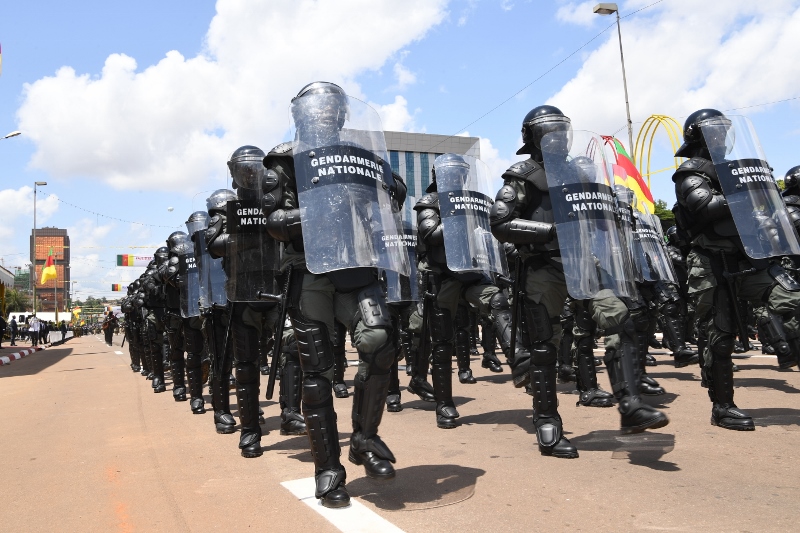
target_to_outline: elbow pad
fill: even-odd
[[[716,220],[730,216],[730,210],[728,204],[723,195],[712,195],[712,198],[705,208],[705,217],[709,220]]]
[[[434,209],[422,209],[418,214],[418,234],[425,244],[432,245],[439,245],[443,244],[443,231],[440,218],[438,212]]]
[[[289,210],[279,209],[269,215],[267,222],[267,229],[269,234],[278,241],[289,242],[302,238],[302,229],[300,213],[300,209],[293,209]]]
[[[497,224],[492,226],[492,234],[501,242],[507,242],[517,244],[545,244],[551,242],[554,238],[556,234],[555,225],[551,223],[525,220],[526,219],[515,219],[510,221]]]
[[[205,231],[205,239],[208,252],[211,257],[215,259],[225,257],[228,238],[228,234],[224,232],[225,223],[226,221],[224,217],[216,214],[209,222],[209,226]]]

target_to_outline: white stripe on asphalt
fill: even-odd
[[[351,503],[349,507],[342,509],[330,509],[322,506],[314,496],[315,488],[315,482],[314,477],[282,482],[281,485],[335,526],[339,530],[346,533],[370,533],[378,531],[389,533],[403,533],[403,531],[371,510],[355,499],[351,499]]]
[[[121,351],[115,351],[115,354],[122,355],[123,355],[123,352]]]

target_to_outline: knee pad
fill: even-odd
[[[647,332],[650,327],[652,318],[650,314],[646,312],[641,312],[639,313],[635,313],[631,315],[628,315],[633,322],[633,326],[636,332],[641,333]]]
[[[503,291],[499,291],[490,298],[489,304],[490,308],[494,311],[501,310],[505,310],[510,308],[510,305],[506,296]]]
[[[457,308],[455,320],[455,329],[468,329],[470,325],[469,313],[469,309],[464,305],[459,305]]]
[[[454,331],[452,315],[449,310],[440,308],[437,304],[431,305],[429,320],[430,318],[430,330],[431,338],[433,343],[441,343],[450,342],[454,336]]]
[[[188,327],[184,328],[184,340],[187,353],[194,353],[198,354],[203,351],[203,337],[201,331]]]
[[[303,384],[303,393],[302,398],[304,403],[313,406],[317,406],[327,404],[331,402],[332,396],[331,392],[332,390],[331,383],[326,379],[318,375],[312,376],[308,375],[304,375]]]
[[[396,350],[392,338],[388,336],[384,342],[374,350],[368,353],[363,353],[359,352],[360,358],[368,364],[368,374],[386,374],[396,361]]]
[[[524,302],[525,315],[528,334],[531,342],[536,343],[544,343],[553,337],[553,331],[551,321],[545,305],[540,303],[536,304]]]
[[[674,318],[679,316],[680,312],[679,306],[677,302],[671,301],[661,306],[660,311],[664,316],[670,317]]]
[[[386,298],[381,288],[377,284],[373,284],[361,290],[358,294],[358,305],[360,318],[367,327],[391,327],[391,316],[388,309]],[[358,319],[358,315],[354,321],[355,323]]]
[[[235,369],[235,376],[238,383],[246,384],[258,382],[260,374],[258,370],[257,365],[253,362],[237,362]]]
[[[548,342],[549,343],[536,343],[532,345],[530,351],[532,364],[538,366],[548,366],[556,363],[558,351],[554,345]]]
[[[727,291],[719,286],[715,288],[713,303],[714,301],[713,317],[714,325],[723,332],[730,334],[734,334],[736,330],[732,316],[733,310],[731,301]]]
[[[732,335],[724,335],[713,344],[709,344],[708,347],[712,354],[714,361],[721,360],[730,360],[733,352],[735,339]]]
[[[259,337],[258,332],[255,328],[244,325],[237,319],[233,319],[234,321],[231,325],[230,331],[233,342],[234,355],[237,362],[248,362],[257,361],[259,354]]]
[[[301,366],[304,372],[322,372],[332,367],[334,363],[333,351],[326,325],[321,322],[310,320],[295,312],[291,318],[295,335]]]
[[[596,324],[592,318],[590,313],[585,309],[581,308],[576,311],[574,315],[574,321],[577,326],[581,329],[590,333],[594,333],[596,329]]]

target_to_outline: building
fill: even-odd
[[[480,158],[480,143],[478,137],[468,137],[386,131],[385,137],[392,170],[404,179],[408,188],[408,195],[420,198],[430,183],[432,165],[436,157],[444,153],[453,153]]]
[[[57,297],[59,312],[67,309],[68,294],[70,285],[70,242],[67,230],[53,227],[44,227],[35,230],[36,243],[34,247],[33,230],[30,239],[31,250],[30,257],[31,264],[35,266],[31,282],[36,284],[36,297],[41,303],[41,311],[55,311],[54,301]],[[44,285],[40,285],[41,273],[52,248],[57,275],[57,279],[47,281]]]

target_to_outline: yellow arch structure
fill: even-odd
[[[634,152],[636,159],[635,163],[637,168],[642,172],[642,177],[646,178],[648,187],[651,186],[650,176],[668,170],[675,170],[679,165],[682,158],[674,158],[676,165],[653,171],[650,170],[651,157],[651,152],[655,136],[659,126],[662,126],[668,135],[672,148],[674,154],[682,144],[682,128],[675,119],[669,116],[654,114],[647,118],[643,124],[637,135]],[[646,166],[645,163],[645,153],[646,155]]]

